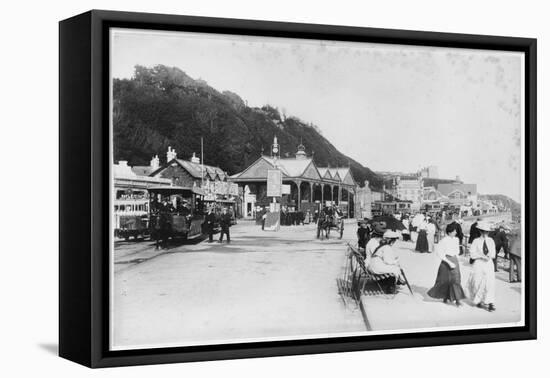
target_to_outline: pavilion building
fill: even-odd
[[[294,158],[281,158],[278,153],[280,150],[275,136],[271,156],[262,155],[246,169],[241,172],[231,176],[229,180],[239,185],[244,195],[243,208],[243,216],[252,218],[257,208],[268,206],[273,198],[267,196],[267,180],[268,170],[279,169],[282,175],[282,183],[290,189],[281,199],[281,204],[297,211],[313,211],[323,204],[337,204],[348,217],[355,217],[355,198],[358,186],[353,178],[349,167],[345,168],[319,167],[314,162],[312,157],[307,156],[304,144],[299,144]]]

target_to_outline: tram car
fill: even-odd
[[[136,240],[149,237],[149,193],[144,189],[140,190],[130,189],[116,190],[114,201],[114,234],[115,238],[128,240],[133,237]]]
[[[149,228],[152,240],[162,240],[165,242],[169,239],[185,239],[197,237],[202,234],[202,229],[205,217],[203,200],[204,196],[204,191],[198,187],[159,186],[148,188],[149,196]]]

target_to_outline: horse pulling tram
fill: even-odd
[[[203,199],[204,197],[204,191],[197,187],[159,186],[148,188],[150,203],[149,227],[152,239],[157,242],[157,248],[161,245],[166,246],[169,239],[180,239],[185,240],[189,238],[193,238],[201,235],[205,216]]]

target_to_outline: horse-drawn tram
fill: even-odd
[[[157,241],[157,247],[159,243],[167,244],[168,239],[186,239],[196,237],[202,235],[202,227],[204,220],[204,191],[198,187],[159,186],[148,188],[150,200],[149,206],[150,210],[149,225],[151,238]]]
[[[149,236],[149,228],[148,224],[149,214],[149,194],[146,189],[125,189],[115,191],[114,206],[114,229],[116,238],[128,240],[132,237],[135,239],[144,238]]]

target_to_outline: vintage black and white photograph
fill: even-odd
[[[460,330],[525,326],[525,199],[525,56],[521,52],[291,38],[112,28],[110,32],[111,227],[109,348],[114,351],[134,349]]]

